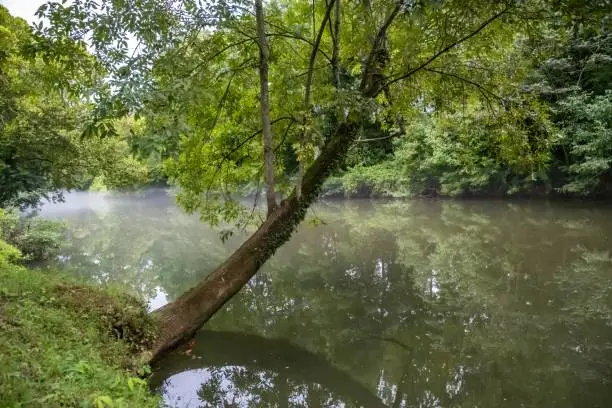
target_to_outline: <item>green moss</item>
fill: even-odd
[[[146,382],[138,378],[138,374],[146,373],[147,367],[138,367],[133,356],[145,348],[153,338],[154,327],[142,303],[117,291],[74,284],[58,273],[34,271],[0,260],[0,393],[0,407],[58,407],[62,406],[101,407],[159,407],[159,399],[149,392]]]

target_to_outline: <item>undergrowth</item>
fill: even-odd
[[[118,291],[76,284],[54,272],[33,271],[13,263],[5,255],[0,258],[0,407],[159,407],[159,399],[151,394],[146,383],[141,377],[148,373],[148,367],[142,365],[133,357],[146,348],[154,335],[154,325],[147,315],[145,306],[139,301]]]

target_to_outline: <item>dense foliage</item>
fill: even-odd
[[[10,245],[19,250],[21,260],[31,263],[37,263],[51,259],[56,255],[64,238],[64,233],[63,224],[60,222],[39,218],[32,214],[28,216],[21,216],[15,211],[6,211],[0,208],[0,240]]]
[[[82,87],[99,81],[101,76],[92,59],[82,47],[72,47],[73,55],[81,57],[83,64],[79,70],[71,69],[70,60],[51,60],[43,56],[44,43],[35,38],[30,27],[21,19],[12,17],[4,7],[0,7],[0,207],[15,206],[25,207],[38,205],[42,199],[58,199],[66,189],[86,188],[95,176],[102,175],[109,186],[118,188],[142,183],[146,178],[146,168],[131,157],[129,147],[125,138],[103,139],[96,137],[81,138],[93,108],[79,91]]]
[[[360,81],[368,60],[367,50],[376,31],[393,9],[394,2],[341,4],[337,12],[331,4],[281,1],[266,5],[267,38],[270,51],[270,96],[277,190],[287,196],[299,178],[298,167],[312,163],[329,138],[338,121],[345,115],[359,115],[360,134],[339,174],[343,191],[398,195],[432,195],[547,193],[600,194],[610,165],[606,151],[598,148],[609,133],[605,123],[609,69],[607,2],[527,2],[490,4],[457,2],[419,2],[398,5],[398,18],[385,34],[384,77],[388,84],[374,100],[361,97]],[[79,44],[88,39],[92,54],[109,79],[101,86],[91,88],[98,103],[89,127],[107,133],[105,118],[128,116],[135,130],[123,138],[150,171],[149,181],[163,182],[168,178],[181,189],[177,200],[186,210],[199,212],[209,222],[240,219],[246,212],[233,196],[246,188],[259,197],[263,178],[258,95],[258,53],[255,18],[248,2],[212,3],[204,8],[190,1],[140,2],[140,9],[129,2],[108,2],[97,8],[87,1],[76,1],[69,5],[51,4],[40,10],[53,24],[38,27],[37,34],[55,46],[45,54],[53,61],[67,57],[63,45],[67,36]],[[482,30],[476,28],[496,13],[503,13]],[[557,89],[572,89],[560,97]],[[84,59],[71,59],[78,68]],[[460,39],[475,29],[476,35]],[[565,71],[565,78],[554,70]]]
[[[394,152],[380,158],[376,145],[368,156],[379,162],[368,166],[358,165],[342,175],[342,189],[330,187],[330,192],[353,194],[372,194],[398,196],[423,195],[493,195],[498,196],[518,194],[593,196],[610,196],[612,156],[611,144],[612,40],[610,15],[585,23],[567,26],[560,19],[545,23],[541,38],[524,38],[514,44],[514,52],[505,63],[507,68],[518,60],[522,62],[525,76],[522,85],[515,91],[533,98],[525,114],[515,118],[486,116],[471,104],[449,112],[438,110],[421,114],[408,129],[407,136],[395,142]],[[588,10],[593,4],[585,2],[584,9]],[[522,137],[517,134],[521,129],[526,131]]]
[[[407,8],[399,26],[390,32],[386,51],[395,58],[386,70],[393,85],[375,105],[355,97],[367,38],[352,22],[362,18],[374,30],[384,16],[362,5],[343,4],[341,16],[329,15],[329,30],[323,30],[312,77],[312,107],[303,107],[304,79],[317,25],[327,14],[326,4],[272,3],[265,8],[272,65],[270,69],[272,116],[278,190],[283,194],[291,192],[299,162],[310,163],[326,140],[339,111],[356,110],[369,119],[362,121],[360,140],[351,149],[345,166],[327,186],[327,193],[404,196],[421,195],[454,195],[563,194],[593,196],[610,194],[610,100],[612,36],[605,2],[555,3],[558,12],[545,12],[546,3],[534,3],[517,10],[504,22],[522,21],[521,30],[505,29],[513,24],[497,24],[428,65],[410,83],[394,82],[402,68],[416,65],[420,56],[435,52],[440,41],[452,41],[458,34],[450,30],[454,19],[439,20],[452,11],[465,24],[484,16],[489,10],[449,3],[443,6],[424,3]],[[239,2],[202,9],[188,2],[142,4],[143,15],[126,2],[110,2],[97,11],[89,2],[79,2],[69,5],[49,4],[40,11],[50,17],[51,25],[39,25],[34,36],[24,22],[2,10],[2,115],[0,155],[1,205],[28,205],[72,187],[103,189],[171,181],[181,187],[179,202],[189,211],[198,211],[209,221],[236,219],[243,211],[230,195],[235,192],[261,194],[263,174],[258,115],[257,48],[254,16]],[[342,23],[343,32],[334,34],[333,19]],[[95,135],[119,135],[110,142],[91,136]],[[331,77],[325,68],[327,62],[335,68]],[[430,40],[426,27],[438,36]],[[86,52],[86,37],[93,57]],[[107,13],[105,18],[96,20],[98,13]],[[540,19],[526,18],[528,12]]]
[[[280,2],[266,5],[267,36],[270,50],[271,116],[276,159],[276,180],[280,194],[288,195],[296,181],[298,163],[311,163],[326,141],[340,112],[356,111],[363,116],[360,134],[342,168],[327,185],[326,193],[403,196],[424,195],[458,195],[561,194],[595,196],[610,195],[610,92],[612,80],[612,38],[607,1],[593,1],[578,5],[571,2],[512,4],[502,24],[493,24],[468,41],[438,57],[405,83],[398,79],[402,70],[415,65],[461,34],[454,25],[475,26],[492,11],[483,5],[421,2],[403,6],[399,23],[388,33],[386,74],[390,85],[374,103],[358,98],[359,78],[364,68],[364,45],[372,40],[353,22],[362,20],[373,33],[392,3],[369,10],[367,4],[342,4],[339,15],[322,3]],[[187,210],[200,212],[208,221],[233,220],[245,214],[232,193],[259,195],[264,188],[258,101],[258,51],[254,17],[245,2],[211,4],[207,9],[181,0],[162,5],[150,0],[135,8],[128,2],[105,3],[99,10],[89,2],[77,1],[70,5],[48,4],[39,10],[51,23],[36,25],[34,35],[24,22],[2,10],[1,71],[2,112],[0,154],[0,205],[30,205],[72,188],[107,189],[171,181],[180,187],[179,201]],[[312,72],[310,106],[303,106],[305,79],[319,22],[327,18],[329,27],[322,30]],[[117,135],[109,140],[94,136]],[[344,28],[335,33],[335,23]]]

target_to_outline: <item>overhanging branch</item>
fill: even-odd
[[[210,56],[207,56],[205,60],[202,61],[192,68],[187,75],[187,77],[190,77],[199,69],[215,58],[219,56],[228,50],[236,46],[242,45],[247,42],[251,42],[254,40],[251,38],[246,38],[246,39],[229,44]]]
[[[304,125],[304,131],[301,137],[303,144],[307,138],[306,132],[308,119],[307,114],[310,110],[310,106],[312,83],[314,72],[314,68],[318,51],[327,22],[330,18],[335,1],[336,0],[331,0],[327,5],[325,14],[321,22],[313,44],[308,67],[307,76],[305,83],[304,102],[304,120],[302,124]],[[304,176],[305,168],[303,160],[299,160],[299,167],[298,176],[296,184],[296,192],[298,199],[301,197],[302,189],[302,180]]]
[[[414,68],[405,73],[386,82],[384,87],[390,86],[392,84],[410,77],[425,68],[441,56],[457,46],[475,36],[492,23],[498,19],[508,11],[511,7],[507,7],[498,13],[497,13],[485,21],[473,31],[448,45]]]
[[[281,32],[277,33],[267,33],[266,35],[270,37],[281,37],[299,40],[305,42],[311,46],[312,47],[314,47],[314,43],[310,40],[304,37],[298,35],[294,33],[286,32]],[[318,54],[319,53],[330,62],[332,61],[332,58],[324,51],[319,47],[317,50]]]
[[[388,57],[383,61],[380,60],[382,56],[386,53],[385,44],[387,36],[387,31],[399,13],[402,7],[401,2],[398,2],[387,17],[377,33],[366,61],[363,72],[363,77],[360,86],[362,93],[368,96],[374,96],[380,92],[385,86],[378,87],[380,81],[377,77],[376,73],[380,74],[382,66],[386,64]]]
[[[452,77],[462,82],[464,82],[478,89],[481,93],[495,97],[496,99],[503,100],[503,98],[494,92],[488,89],[483,85],[462,76],[455,73],[444,71],[438,69],[432,68],[423,68],[424,71],[438,74],[444,76]]]
[[[335,0],[331,0],[326,8],[326,12],[324,16],[315,39],[310,56],[309,65],[305,87],[305,91],[304,102],[305,108],[308,109],[310,104],[312,82],[316,58],[322,37],[328,20],[329,20],[331,13]]]

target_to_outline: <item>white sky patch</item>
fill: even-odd
[[[0,0],[0,4],[6,7],[9,11],[11,15],[23,18],[29,23],[38,22],[39,18],[35,14],[40,6],[50,1],[51,0]],[[128,35],[127,41],[128,43],[128,54],[132,54],[137,46],[138,42],[133,35]],[[69,5],[72,1],[67,1],[65,5]],[[90,53],[93,50],[89,49]],[[55,0],[60,2],[62,0]]]
[[[8,9],[11,15],[23,18],[29,23],[34,22],[39,20],[35,15],[36,10],[43,4],[47,2],[47,0],[0,0],[0,3]]]

